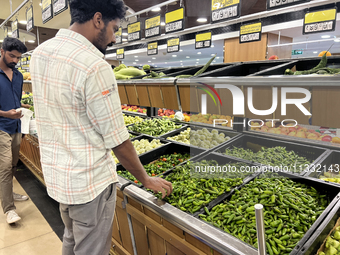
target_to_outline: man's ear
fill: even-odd
[[[4,56],[5,52],[1,47],[0,52],[1,52],[1,56]]]
[[[95,27],[95,28],[100,29],[102,29],[105,25],[102,18],[102,14],[100,12],[96,12],[94,15],[92,21],[93,19],[93,23]]]

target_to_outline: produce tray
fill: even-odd
[[[297,60],[293,61],[269,68],[255,73],[248,76],[260,76],[277,75],[282,75],[284,74],[286,69],[290,69],[294,67],[294,66],[298,61]]]
[[[156,160],[161,156],[167,154],[179,153],[183,154],[186,153],[191,154],[192,157],[200,154],[205,153],[205,150],[199,149],[194,149],[189,146],[184,145],[180,144],[170,143],[168,143],[163,146],[158,147],[153,150],[147,152],[140,155],[139,158],[143,166],[144,165],[148,164]],[[134,182],[122,176],[121,177],[123,178],[132,184],[133,184],[141,188],[144,185],[134,183]],[[117,171],[126,171],[124,167],[120,164],[121,165],[117,165]],[[165,174],[173,168],[174,167],[170,167],[166,172],[162,174]]]
[[[158,73],[161,72],[162,72],[167,75],[172,76],[173,73],[175,73],[183,71],[185,72],[185,71],[196,68],[195,66],[189,66],[185,67],[179,67],[163,69],[157,70],[152,70]],[[141,79],[145,77],[150,75],[151,74],[146,74],[148,75],[138,76],[131,78],[132,79]]]
[[[223,133],[226,135],[224,136],[229,136],[231,139],[216,146],[210,149],[204,149],[208,151],[209,151],[213,150],[218,147],[225,143],[235,139],[237,137],[242,135],[243,134],[234,131],[217,128],[213,128],[205,126],[202,126],[190,124],[190,125],[183,127],[180,129],[175,130],[162,136],[161,137],[161,138],[174,143],[185,144],[183,143],[171,140],[167,140],[168,137],[172,137],[180,134],[180,132],[184,131],[188,128],[191,128],[191,130],[201,130],[204,128],[206,128],[210,133],[212,129],[214,129],[218,130],[219,133]],[[190,147],[194,148],[198,148],[202,149],[201,147],[190,145]]]
[[[244,135],[237,138],[226,144],[219,146],[214,152],[223,154],[226,149],[231,149],[235,147],[246,149],[250,149],[248,143],[252,143],[257,145],[266,147],[270,148],[278,146],[286,147],[287,151],[293,151],[299,155],[304,157],[313,162],[309,165],[316,165],[328,152],[328,150],[323,148],[307,145],[299,144],[291,142],[268,138],[248,135]],[[309,168],[308,166],[302,170],[302,172],[297,174],[291,173],[297,176],[301,176],[305,175]],[[258,162],[252,162],[255,163],[261,164]]]
[[[184,70],[183,70],[170,74],[171,76],[175,77],[179,75],[193,75],[201,69],[202,69],[203,66],[198,66],[190,69]],[[207,72],[211,72],[217,70],[221,68],[229,67],[230,66],[235,65],[235,63],[231,64],[232,63],[224,63],[226,64],[222,64],[210,65],[203,74]],[[197,77],[201,77],[202,73],[201,75],[195,76]]]
[[[310,167],[308,171],[306,172],[305,176],[311,177],[314,178],[319,178],[325,171],[329,169],[332,164],[338,164],[340,169],[340,152],[338,151],[332,150],[328,152],[328,154],[323,157],[318,163],[315,167]],[[320,170],[319,168],[320,166]]]
[[[278,172],[278,174],[284,177],[291,179],[295,182],[302,183],[311,186],[327,195],[329,199],[330,203],[322,213],[304,235],[295,247],[291,252],[290,255],[295,255],[300,254],[299,251],[305,244],[310,238],[316,230],[324,221],[328,214],[334,207],[339,202],[340,196],[340,187],[336,185],[330,185],[324,182],[322,182],[316,179],[305,177],[300,176],[297,180],[296,176],[290,173]],[[249,180],[245,183],[236,188],[230,193],[225,195],[224,199],[217,203],[213,203],[209,204],[208,209],[209,211],[215,206],[225,201],[225,200],[229,200],[234,193],[236,189],[240,190],[248,183],[249,183],[260,175],[255,175]],[[224,231],[214,226],[217,229],[225,233]],[[205,222],[205,223],[209,224],[213,226],[211,223]],[[203,214],[207,214],[204,211]],[[246,242],[245,244],[249,246]]]
[[[340,201],[338,201],[330,212],[320,225],[318,227],[313,234],[297,252],[296,254],[313,255],[317,254],[317,252],[323,243],[325,239],[333,228],[337,221],[340,217]]]
[[[297,59],[298,61],[295,65],[297,71],[309,70],[317,66],[319,63],[321,59],[321,57],[315,57],[313,58],[301,58]],[[338,56],[330,56],[328,57],[327,58],[327,67],[332,68],[340,68],[340,57]]]
[[[149,117],[145,114],[143,113],[134,112],[130,111],[124,111],[123,109],[122,113],[126,115],[137,117],[145,118]]]
[[[260,72],[270,68],[277,67],[283,64],[288,64],[292,61],[290,60],[273,60],[269,61],[254,61],[248,62],[238,63],[234,65],[218,69],[214,71],[204,73],[198,77],[213,77],[234,76],[246,76],[253,75]]]

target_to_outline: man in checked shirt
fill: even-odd
[[[116,182],[118,182],[115,163],[111,155],[111,149],[125,168],[129,171],[146,187],[156,192],[161,191],[164,196],[172,192],[172,184],[160,178],[149,177],[143,167],[131,142],[123,119],[116,81],[110,65],[103,58],[107,47],[115,42],[115,31],[119,29],[121,19],[125,16],[126,6],[122,0],[70,0],[71,24],[70,29],[61,29],[54,38],[36,48],[31,58],[30,68],[31,72],[42,168],[48,193],[51,197],[60,203],[60,211],[65,227],[62,255],[107,255],[110,249],[112,229],[116,197]]]

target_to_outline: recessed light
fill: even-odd
[[[136,59],[134,60],[137,62],[140,60]]]
[[[161,22],[161,26],[165,26],[165,22]]]
[[[40,6],[42,6],[42,3],[39,3]]]
[[[167,62],[164,63],[167,64]]]
[[[150,63],[151,63],[151,61],[147,61]]]
[[[153,12],[158,12],[162,9],[159,7],[157,7],[151,10]]]
[[[312,53],[316,54],[319,52],[315,51]]]
[[[340,39],[335,39],[334,42],[340,42]]]
[[[326,39],[332,37],[329,35],[325,35],[321,36],[321,38]]]
[[[216,59],[219,59],[221,57],[216,57]]]
[[[216,54],[211,54],[211,56],[214,56]]]
[[[12,32],[9,32],[6,34],[11,35],[12,35]]]
[[[186,56],[186,58],[190,58],[190,56]]]
[[[123,32],[122,34],[123,36],[127,36],[129,34],[127,32]]]
[[[202,23],[207,22],[207,18],[198,18],[197,21],[198,22]]]
[[[122,41],[126,41],[128,40],[124,38],[123,40],[122,38]]]
[[[136,58],[138,58],[138,56],[133,56]]]
[[[28,40],[28,43],[35,43],[35,41],[33,40]]]
[[[182,60],[179,62],[184,62]]]
[[[152,63],[152,65],[155,65],[155,63]]]
[[[197,61],[196,64],[199,64]]]
[[[177,57],[177,55],[172,55],[172,57]]]
[[[197,52],[197,54],[201,54],[201,52]]]
[[[157,59],[154,57],[152,57],[152,59]]]
[[[217,62],[215,61],[214,59],[213,63]]]
[[[211,44],[211,48],[214,48],[216,46],[212,45]]]
[[[26,25],[27,23],[27,21],[25,20],[20,20],[19,23],[22,24]]]
[[[180,52],[183,52],[182,48],[181,50],[180,48]]]
[[[134,62],[133,62],[134,65],[138,63]]]
[[[199,59],[195,59],[198,61],[199,61]]]
[[[154,66],[157,67],[157,65]]]

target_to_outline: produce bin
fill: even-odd
[[[316,178],[318,178],[322,175],[329,170],[334,169],[335,174],[339,174],[340,166],[340,152],[338,151],[332,150],[320,160],[317,165],[310,167],[310,169],[306,172],[305,176]],[[331,165],[335,164],[339,165],[337,166],[333,166],[331,169]]]
[[[305,244],[310,238],[313,234],[324,221],[330,211],[339,203],[340,195],[340,187],[336,185],[329,185],[325,183],[315,179],[305,177],[301,177],[297,180],[295,175],[289,173],[279,172],[278,174],[284,177],[291,179],[295,182],[305,184],[314,188],[324,194],[326,194],[330,202],[324,211],[320,215],[304,235],[290,253],[290,255],[300,254],[299,251]],[[209,212],[213,207],[225,201],[229,201],[234,193],[236,189],[241,190],[244,186],[252,181],[259,176],[255,175],[246,183],[236,188],[228,194],[226,194],[223,200],[216,200],[209,204],[208,208]],[[211,223],[207,222],[206,223],[211,225],[217,230],[221,232],[225,232],[222,230],[214,226]],[[247,247],[251,245],[244,243]],[[206,215],[206,211],[202,213]]]
[[[328,235],[335,225],[337,221],[340,217],[340,201],[338,201],[321,224],[317,228],[314,233],[297,252],[297,254],[311,255],[315,255],[321,246]]]
[[[309,70],[317,66],[319,63],[321,59],[321,57],[316,57],[314,58],[299,58],[297,63],[295,63],[296,70],[299,71]],[[340,68],[340,57],[338,56],[327,56],[327,67],[332,68]]]
[[[271,61],[258,61],[244,62],[218,69],[214,71],[209,72],[205,72],[201,75],[198,77],[212,77],[235,76],[248,76],[261,75],[260,71],[264,71],[271,68],[277,67],[279,68],[277,72],[278,72],[283,69],[283,73],[281,73],[283,76],[285,70],[291,66],[292,68],[294,65],[291,60],[273,60]]]
[[[214,129],[218,130],[219,133],[224,133],[226,138],[228,135],[231,139],[226,142],[228,142],[234,139],[239,136],[241,136],[241,133],[236,132],[218,128],[211,128],[204,126],[200,126],[191,124],[188,126],[182,127],[182,128],[166,134],[160,137],[163,139],[165,139],[174,143],[185,144],[183,143],[171,140],[166,139],[180,134],[180,132],[187,130],[187,128],[191,128],[191,130],[201,130],[204,128],[205,128],[210,132]],[[214,149],[217,147],[222,146],[220,145],[226,143],[224,142],[210,149],[209,150],[209,151]],[[193,148],[202,148],[196,146],[190,145]]]
[[[179,67],[163,69],[157,70],[153,70],[158,73],[161,72],[162,72],[168,76],[173,76],[172,74],[179,72],[184,71],[184,72],[188,70],[194,69],[197,67],[193,66],[189,66],[185,67]],[[142,79],[142,78],[150,75],[151,74],[146,74],[148,75],[138,76],[131,78],[132,79]]]
[[[192,158],[193,157],[203,153],[204,155],[205,151],[206,150],[194,148],[190,148],[190,146],[180,144],[172,143],[168,143],[163,146],[156,148],[155,149],[148,152],[142,153],[139,157],[140,160],[143,165],[146,165],[158,159],[163,155],[177,153],[186,154],[184,153],[190,154]],[[121,177],[123,178],[132,184],[133,184],[139,187],[143,187],[142,186],[141,184],[137,184],[130,180],[122,176]],[[117,166],[117,171],[122,171],[126,172],[125,168],[120,164],[118,165]],[[170,167],[166,172],[167,172],[174,167]],[[179,165],[182,163],[178,164]]]
[[[300,156],[307,158],[307,159],[312,162],[308,165],[317,164],[325,156],[328,150],[323,148],[307,145],[299,144],[291,142],[285,141],[280,141],[280,140],[254,136],[248,135],[244,135],[237,138],[228,143],[221,146],[214,150],[214,152],[224,154],[225,149],[231,149],[234,147],[246,149],[250,149],[254,151],[258,151],[263,147],[271,148],[279,146],[281,147],[285,147],[287,151],[293,151]],[[301,171],[299,175],[304,175],[309,168],[309,167],[301,167],[300,171]],[[259,162],[252,162],[255,163],[261,163]]]

